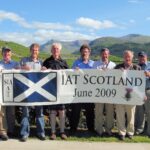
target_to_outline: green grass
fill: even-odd
[[[123,141],[121,141],[116,137],[97,137],[93,136],[89,137],[84,137],[78,138],[80,137],[74,137],[72,136],[67,139],[70,141],[81,141],[85,142],[83,141],[90,142],[118,142],[133,143],[150,143],[150,138],[149,138],[145,136],[134,136],[134,138],[132,140],[127,138]]]
[[[106,142],[106,143],[110,142],[127,143],[150,143],[150,137],[149,139],[145,134],[141,135],[136,136],[138,135],[133,136],[133,139],[130,139],[126,137],[124,141],[120,141],[118,138],[117,133],[117,129],[114,133],[114,136],[112,137],[103,137],[97,136],[99,135],[95,132],[91,132],[87,130],[83,129],[79,129],[76,133],[72,134],[70,133],[69,129],[66,129],[66,133],[68,137],[67,141],[71,141],[88,142]],[[37,139],[36,134],[36,129],[35,125],[33,126],[31,126],[31,131],[29,139]],[[46,140],[49,140],[50,135],[50,131],[51,131],[49,126],[47,127],[46,125],[45,130],[46,136]],[[59,133],[59,130],[56,131],[58,131],[57,134],[57,139],[55,140],[61,140]],[[19,135],[19,126],[18,126],[16,131],[18,132]]]
[[[137,136],[133,136],[133,139],[130,139],[126,137],[124,141],[120,141],[118,138],[118,136],[117,132],[114,132],[114,136],[112,137],[100,137],[97,133],[93,133],[86,130],[79,130],[75,135],[71,136],[68,137],[68,141],[79,141],[86,142],[84,141],[89,142],[118,142],[133,143],[150,143],[150,138],[147,137],[149,136],[143,135]]]
[[[108,137],[104,138],[91,136],[92,137],[79,137],[72,136],[68,137],[66,141],[70,141],[81,142],[99,142],[114,143],[112,142],[119,143],[150,143],[150,138],[146,137],[138,136],[133,136],[135,137],[131,140],[127,138],[123,141],[120,141],[118,138],[114,137]],[[34,136],[30,137],[28,138],[30,139],[38,139]],[[58,136],[60,135],[58,135],[56,140],[61,141],[61,138]],[[49,136],[46,136],[46,140],[49,140]]]
[[[111,142],[126,143],[150,143],[150,137],[149,139],[146,135],[134,136],[133,135],[133,139],[130,139],[126,137],[124,141],[120,141],[117,136],[111,137],[99,137],[96,133],[92,133],[87,131],[78,131],[75,135],[71,135],[70,137],[69,132],[67,132],[68,137],[67,141],[72,141],[87,142],[108,142],[106,143]],[[46,139],[49,140],[50,130],[50,129],[47,130]],[[59,135],[58,133],[57,135],[57,139],[55,140],[61,140],[60,136]],[[32,138],[30,139],[35,139],[36,137],[31,135],[32,136],[28,139]]]

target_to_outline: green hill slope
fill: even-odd
[[[4,47],[8,47],[12,49],[12,54],[13,52],[12,59],[18,61],[23,57],[25,57],[29,56],[29,48],[24,46],[20,44],[18,44],[14,42],[10,42],[2,41],[0,39],[0,50],[1,52],[1,48]],[[40,58],[44,59],[49,56],[47,53],[41,52],[40,54]],[[1,54],[0,56],[0,60],[2,58]]]
[[[92,54],[95,55],[99,54],[100,50],[105,47],[109,48],[111,52],[111,54],[117,56],[122,57],[123,53],[124,50],[129,49],[133,51],[134,51],[136,57],[139,51],[144,51],[148,53],[149,56],[150,54],[150,36],[146,36],[135,34],[131,34],[129,35],[118,38],[112,37],[104,37],[96,39],[90,42],[91,50],[92,48]]]
[[[0,49],[3,47],[8,47],[12,49],[13,56],[11,57],[16,60],[20,60],[21,57],[24,57],[29,55],[29,49],[26,47],[22,45],[12,42],[0,41]],[[0,60],[2,58],[1,54],[0,56]]]

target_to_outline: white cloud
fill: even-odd
[[[79,17],[81,18],[79,18],[76,20],[77,24],[81,25],[82,26],[91,28],[99,30],[97,29],[100,29],[113,28],[117,26],[116,24],[111,21],[107,20],[102,21],[96,20],[89,18]]]
[[[17,14],[11,12],[1,11],[0,12],[0,21],[6,20],[10,20],[17,23],[18,24],[25,28],[38,29],[42,29],[57,30],[71,30],[72,28],[71,26],[62,24],[60,23],[56,23],[44,22],[40,22],[36,21],[29,23],[22,17],[21,17]]]
[[[60,23],[52,23],[38,22],[33,22],[32,24],[33,28],[38,29],[52,30],[50,29],[58,30],[62,29],[65,30],[71,30],[72,28],[72,27],[68,25],[64,25]]]
[[[76,32],[67,31],[65,32],[59,32],[52,30],[39,30],[33,33],[27,33],[29,32],[23,33],[19,33],[15,32],[11,33],[0,33],[0,39],[7,41],[11,41],[22,44],[28,46],[32,43],[34,42],[38,42],[40,44],[44,43],[49,40],[52,39],[64,41],[69,41],[85,39],[90,40],[97,38],[95,35],[88,35]]]
[[[16,14],[11,12],[1,11],[0,12],[0,19],[1,21],[6,20],[10,20],[17,23],[23,27],[25,28],[29,28],[32,26],[26,22],[25,19]]]
[[[6,33],[0,33],[0,39],[4,40],[5,41],[10,41],[22,44],[28,46],[33,42],[34,42],[34,36],[30,33],[19,33],[15,32],[9,33],[4,32]]]
[[[53,39],[67,41],[71,41],[75,40],[79,39],[77,40],[86,39],[90,39],[88,40],[96,38],[96,37],[90,35],[84,34],[77,32],[67,31],[63,32],[59,32],[52,30],[39,30],[33,35],[40,37],[41,37],[41,38],[43,41]]]

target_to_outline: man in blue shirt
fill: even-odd
[[[135,134],[140,134],[144,132],[145,124],[145,113],[147,116],[147,134],[150,138],[150,62],[148,62],[147,54],[143,51],[142,51],[138,53],[138,59],[139,63],[137,64],[142,68],[140,69],[145,71],[146,79],[146,94],[148,99],[147,100],[144,105],[136,106],[135,121]]]
[[[85,112],[86,118],[87,126],[90,131],[94,131],[94,104],[92,103],[80,103],[78,104],[72,104],[71,107],[72,109],[70,121],[70,130],[73,132],[75,132],[78,126],[80,116],[80,112],[83,107],[85,109],[86,113]],[[91,69],[93,67],[94,61],[93,61],[89,59],[91,50],[89,46],[85,44],[83,45],[82,45],[80,49],[81,57],[82,58],[77,59],[73,64],[72,68],[75,69]]]
[[[7,70],[14,69],[18,69],[20,68],[19,63],[12,60],[11,61],[12,53],[12,52],[10,48],[3,47],[2,50],[2,55],[3,59],[0,62],[0,70]],[[9,106],[5,107],[3,106],[2,108],[4,112],[4,115],[6,115],[6,125],[4,125],[4,128],[9,128],[7,129],[7,133],[10,137],[14,136],[15,120],[15,108],[13,106]],[[7,135],[5,133],[5,139],[7,139]]]
[[[30,47],[30,53],[31,53],[30,57],[26,57],[22,58],[20,62],[21,68],[21,69],[26,70],[33,70],[38,71],[42,70],[42,62],[39,58],[39,50],[40,46],[36,43],[33,43]],[[27,140],[30,133],[29,117],[29,113],[30,107],[24,106],[23,109],[23,114],[21,124],[21,132],[20,130],[21,137],[20,141],[25,142]],[[43,108],[42,106],[37,106],[35,107],[36,115],[36,119],[37,131],[37,135],[40,140],[45,140],[45,133],[44,129],[45,125],[44,121]]]

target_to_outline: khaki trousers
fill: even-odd
[[[95,129],[97,133],[101,135],[104,131],[105,129],[105,132],[110,133],[112,128],[114,127],[114,105],[112,104],[96,103],[95,106]],[[104,105],[105,107],[106,116],[104,118]],[[103,127],[104,124],[104,129]]]
[[[5,134],[6,134],[6,129],[5,131],[6,123],[6,118],[4,117],[5,111],[5,107],[0,105],[0,135]]]
[[[119,133],[119,135],[121,135],[125,136],[126,134],[130,135],[134,135],[134,128],[135,112],[135,106],[133,105],[125,105],[117,104],[116,107],[117,124],[117,125]],[[125,115],[126,113],[127,117],[126,119]]]
[[[59,115],[59,121],[60,133],[64,133],[65,131],[64,132],[65,128],[65,110],[60,110],[58,111]],[[56,133],[56,119],[57,111],[53,110],[50,112],[51,129],[51,133]]]

